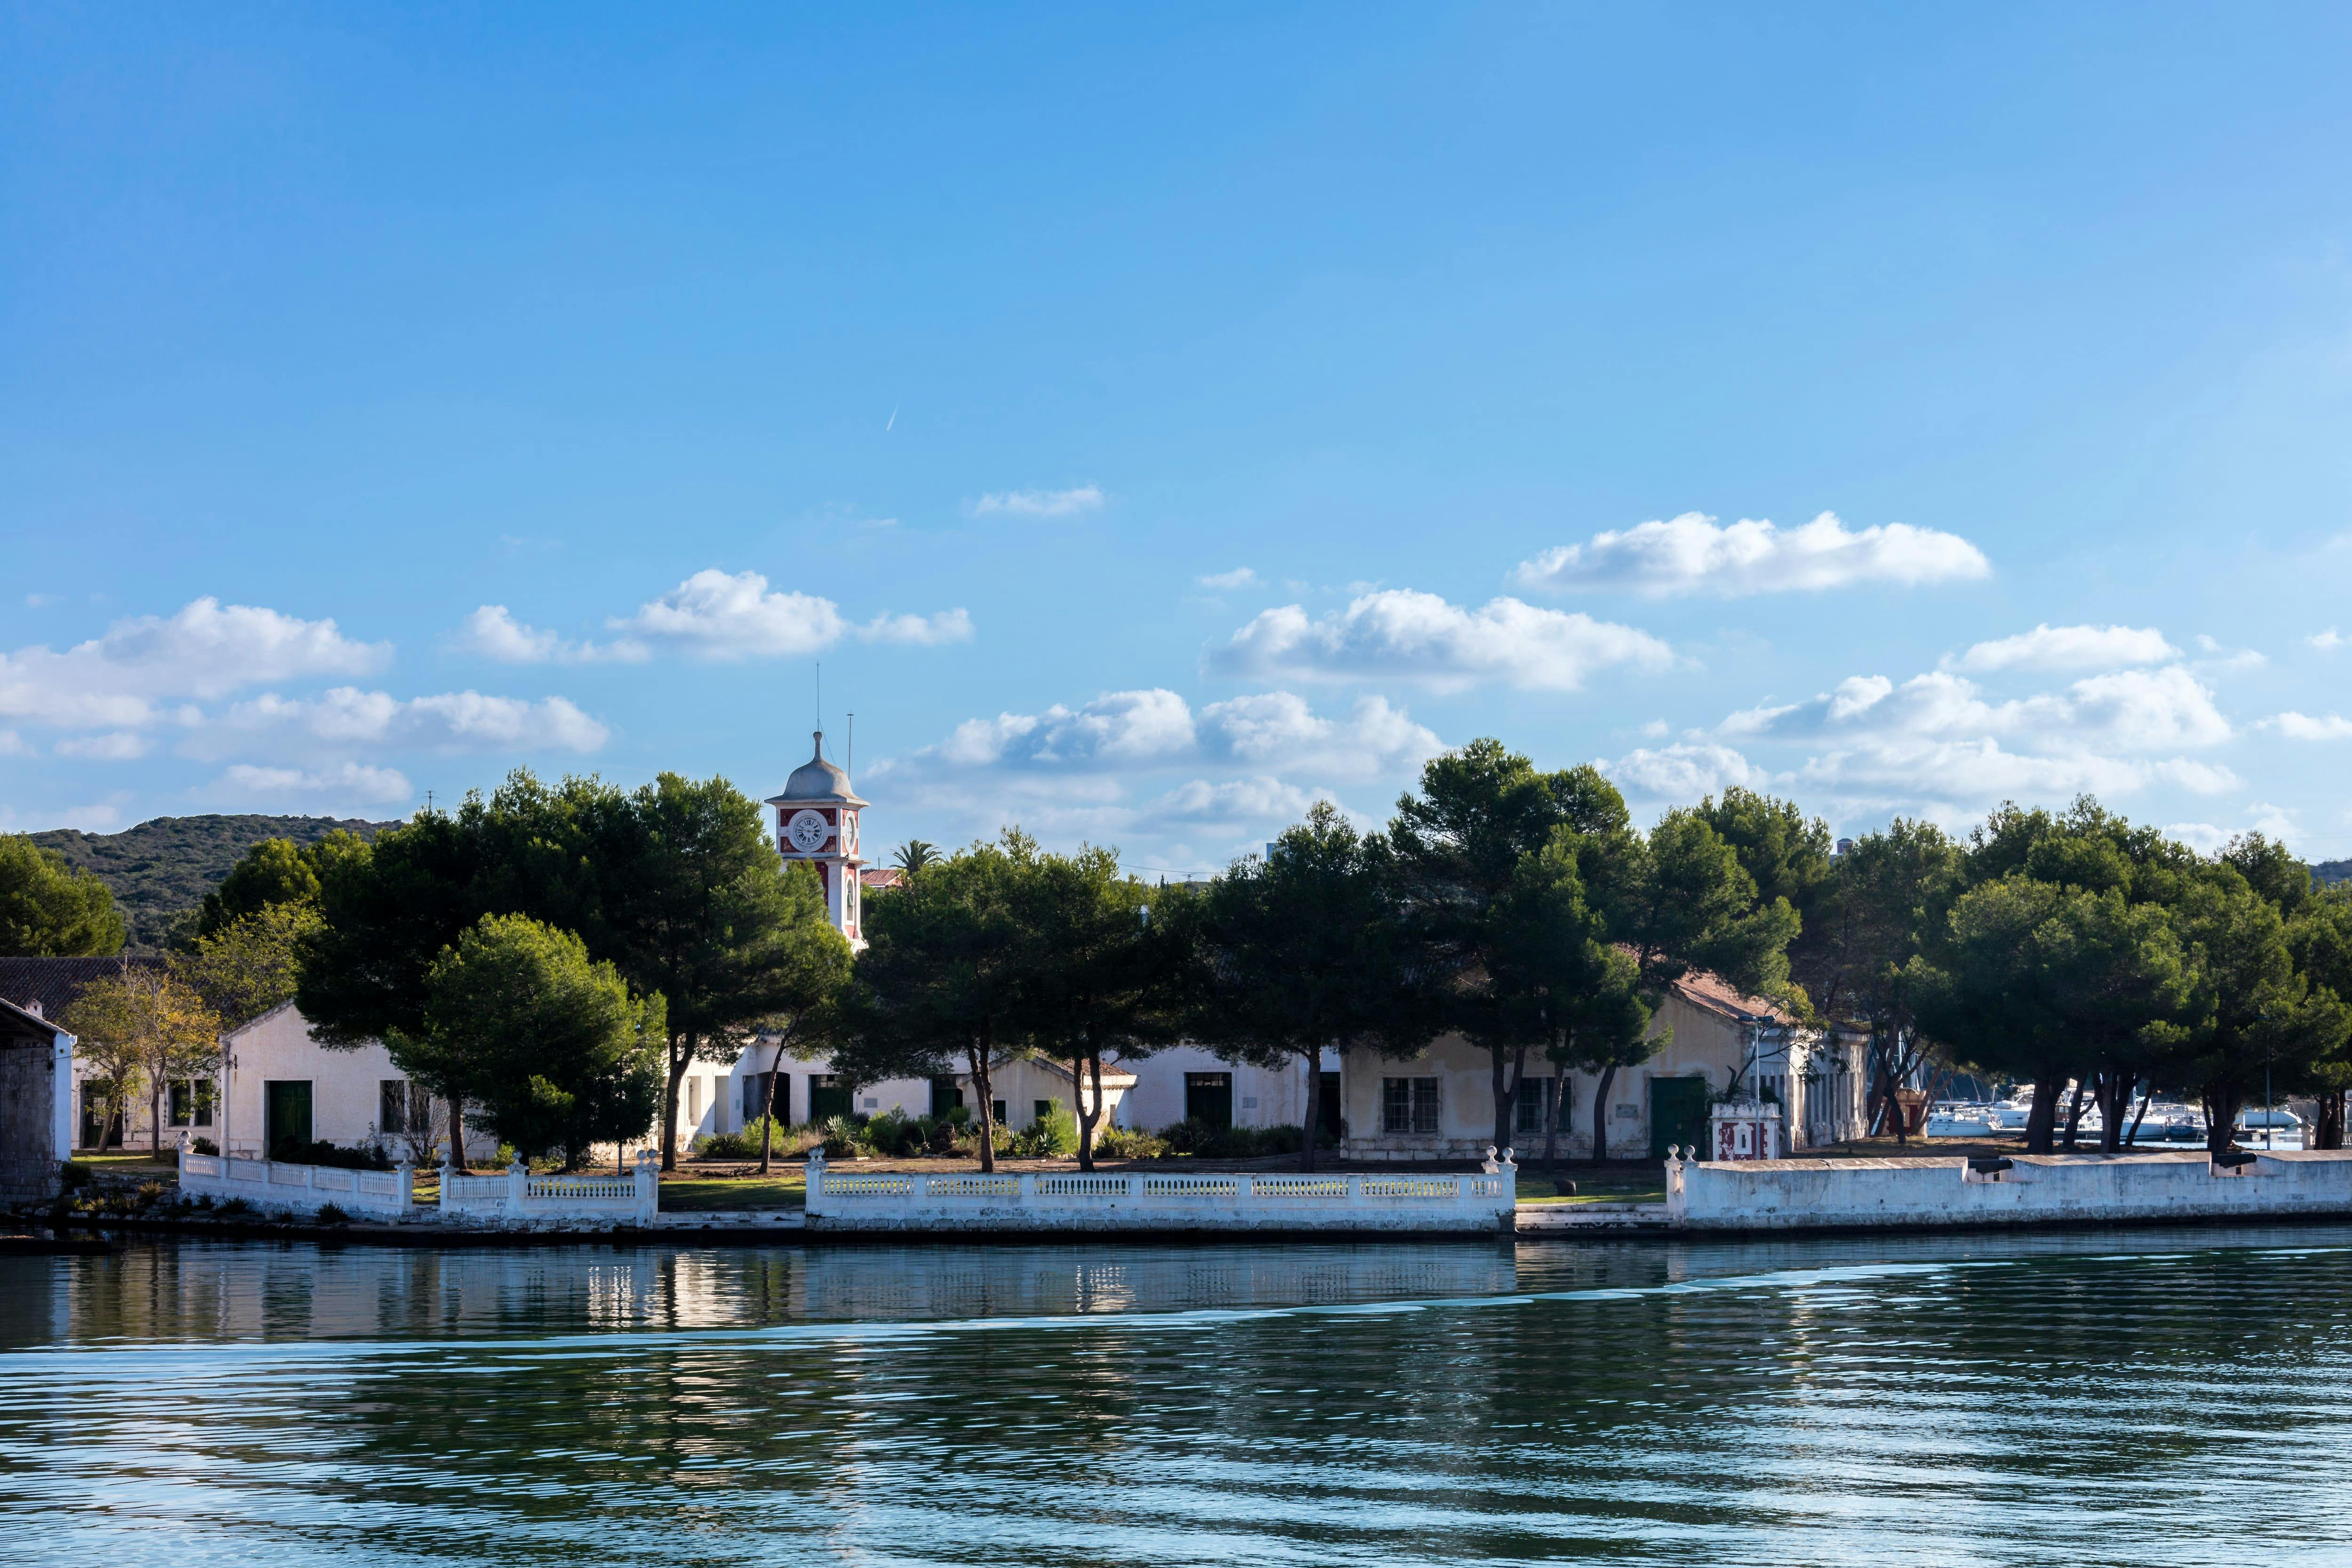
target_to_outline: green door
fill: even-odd
[[[1322,1141],[1328,1146],[1337,1147],[1342,1135],[1341,1076],[1339,1071],[1322,1071],[1320,1075],[1318,1112]]]
[[[1232,1074],[1221,1072],[1188,1072],[1185,1076],[1185,1112],[1187,1120],[1198,1121],[1213,1129],[1227,1130],[1233,1126]]]
[[[1671,1144],[1693,1149],[1703,1144],[1707,1131],[1709,1099],[1706,1079],[1693,1077],[1651,1079],[1651,1158],[1664,1160]]]
[[[853,1113],[853,1092],[847,1082],[833,1075],[811,1075],[809,1082],[809,1120],[812,1124],[821,1124],[835,1116],[848,1117]]]
[[[280,1144],[290,1140],[306,1147],[312,1140],[312,1084],[308,1080],[266,1080],[265,1085],[265,1149],[268,1158],[276,1159]]]
[[[952,1074],[933,1077],[930,1081],[930,1113],[934,1118],[945,1116],[950,1110],[963,1106],[962,1091],[957,1079]]]

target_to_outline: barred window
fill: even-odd
[[[384,1134],[404,1134],[409,1129],[410,1097],[408,1081],[404,1079],[380,1079],[380,1101],[377,1131]]]
[[[1392,1133],[1436,1133],[1439,1130],[1438,1079],[1433,1078],[1384,1078],[1382,1099],[1383,1132]]]
[[[1519,1083],[1516,1103],[1514,1130],[1517,1134],[1540,1134],[1544,1131],[1545,1115],[1549,1095],[1554,1086],[1551,1078],[1523,1078]]]

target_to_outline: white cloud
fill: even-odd
[[[2177,666],[2156,670],[2128,670],[2076,680],[2064,694],[2047,694],[1997,703],[1985,700],[1975,683],[1948,671],[1925,673],[1897,686],[1885,676],[1855,677],[1807,702],[1736,711],[1720,727],[1725,735],[1781,739],[1871,734],[1958,740],[1974,736],[2003,736],[2074,748],[2105,746],[2126,751],[2149,752],[2180,746],[2205,747],[2228,740],[2231,731],[2209,691],[2186,670]]]
[[[1783,531],[1768,520],[1744,520],[1721,527],[1713,517],[1696,512],[1597,534],[1588,543],[1556,547],[1517,567],[1512,579],[1522,586],[1557,593],[1620,588],[1657,597],[1702,593],[1728,597],[1763,593],[1835,589],[1871,584],[1912,585],[1990,576],[1990,565],[1979,549],[1955,534],[1898,522],[1851,531],[1832,513],[1824,511],[1809,523]]]
[[[8,729],[0,729],[0,756],[31,754],[31,749],[16,731]]]
[[[883,613],[863,626],[851,626],[832,599],[772,588],[764,575],[751,570],[731,574],[714,569],[700,571],[628,616],[609,618],[607,626],[625,635],[606,644],[573,640],[518,622],[504,605],[482,605],[469,616],[455,640],[464,649],[509,664],[642,662],[660,648],[713,661],[820,653],[851,635],[866,641],[929,646],[971,640],[972,621],[962,607],[928,616]]]
[[[1879,737],[1810,758],[1796,773],[1800,785],[1826,792],[1846,805],[1896,806],[1921,801],[1969,805],[2008,798],[2061,800],[2080,793],[2117,794],[2137,790],[2147,781],[2141,770],[2127,761],[2085,752],[2037,756],[2004,750],[1997,740],[1937,741]]]
[[[828,599],[791,591],[772,590],[765,576],[751,570],[730,574],[713,568],[696,573],[673,590],[641,606],[635,616],[607,622],[612,628],[704,658],[721,660],[811,654],[838,643],[848,628],[835,605]]]
[[[1316,680],[1406,679],[1441,691],[1459,690],[1488,679],[1534,690],[1574,690],[1597,670],[1619,666],[1658,670],[1673,664],[1668,645],[1641,630],[1577,614],[1538,608],[1510,597],[1498,597],[1475,611],[1455,605],[1431,593],[1384,589],[1359,596],[1343,611],[1314,620],[1297,604],[1260,613],[1210,656],[1213,668],[1244,676]]]
[[[62,726],[121,728],[151,725],[173,715],[160,704],[174,699],[222,697],[244,687],[317,675],[353,675],[372,672],[390,661],[390,644],[361,644],[342,637],[332,619],[305,620],[260,606],[226,605],[208,596],[194,600],[169,618],[150,616],[119,621],[100,637],[58,652],[40,645],[0,656],[0,714]]]
[[[929,647],[972,640],[973,624],[964,608],[953,608],[927,617],[911,614],[877,616],[873,621],[857,629],[857,636],[866,640]]]
[[[2063,671],[2102,669],[2160,663],[2179,658],[2180,653],[2155,628],[2084,625],[2054,627],[2043,623],[2027,633],[1973,645],[1957,658],[1945,660],[1942,668],[1979,673],[2021,668]]]
[[[1190,780],[1144,806],[1136,816],[1135,826],[1150,830],[1204,826],[1235,827],[1255,825],[1286,825],[1299,821],[1318,800],[1328,797],[1328,792],[1294,786],[1272,776],[1256,776],[1221,783]]]
[[[1238,698],[1205,706],[1199,716],[1204,755],[1255,766],[1279,766],[1355,778],[1370,778],[1412,769],[1445,749],[1435,733],[1377,694],[1360,698],[1349,719],[1318,718],[1301,697],[1279,691]]]
[[[1200,575],[1195,580],[1199,585],[1217,590],[1234,590],[1259,585],[1260,580],[1253,569],[1244,566],[1223,573]]]
[[[414,797],[409,781],[396,770],[347,762],[313,770],[239,764],[226,769],[222,782],[233,794],[275,800],[345,801],[371,805],[403,803]]]
[[[983,494],[972,506],[973,512],[980,515],[997,514],[1040,518],[1059,518],[1074,516],[1099,509],[1107,500],[1098,486],[1091,483],[1059,490],[1031,489]]]
[[[2333,714],[2321,717],[2309,716],[2290,710],[2261,721],[2259,727],[2274,731],[2289,739],[2305,741],[2325,741],[2352,738],[2352,720]]]
[[[2210,856],[2223,848],[2231,839],[2257,832],[2275,841],[2285,842],[2299,832],[2290,811],[2269,803],[2256,802],[2249,805],[2243,826],[2230,828],[2204,822],[2178,823],[2167,826],[2162,832]]]
[[[348,751],[354,747],[503,752],[560,750],[583,753],[598,750],[609,738],[609,731],[566,699],[555,696],[534,701],[463,691],[402,700],[386,693],[345,687],[329,690],[315,699],[289,699],[272,693],[233,706],[224,717],[191,736],[184,749],[197,756],[219,756],[265,748]]]
[[[2311,647],[2323,651],[2332,651],[2352,640],[2345,637],[2336,627],[2332,626],[2322,632],[2312,636],[2305,639]]]
[[[2215,795],[2243,788],[2243,781],[2226,765],[2186,758],[2177,758],[2149,764],[2147,771],[2151,777],[2170,782],[2195,794]]]
[[[459,648],[507,664],[623,662],[640,662],[650,655],[644,643],[624,640],[606,645],[565,639],[556,633],[519,623],[503,605],[484,605],[470,615],[454,641]]]
[[[98,734],[66,738],[57,742],[55,749],[58,755],[89,760],[114,761],[133,760],[144,754],[149,746],[148,741],[134,731],[116,731]]]
[[[1770,786],[1771,777],[1732,748],[1708,743],[1680,743],[1659,749],[1639,748],[1615,762],[1602,763],[1601,769],[1628,795],[1636,799],[1691,804],[1733,785],[1759,789]]]

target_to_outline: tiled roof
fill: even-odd
[[[125,964],[136,967],[160,967],[165,961],[155,954],[98,957],[0,957],[0,997],[54,1020],[91,982],[118,973]]]
[[[862,887],[874,890],[887,890],[900,886],[905,879],[901,868],[897,867],[868,867],[861,869],[859,878]]]
[[[57,1031],[54,1022],[0,997],[0,1037],[12,1041],[22,1040],[37,1044],[45,1039],[53,1039]]]
[[[1763,1022],[1785,1027],[1797,1022],[1769,999],[1744,994],[1721,977],[1709,972],[1693,969],[1669,985],[1671,989],[1691,1005],[1742,1022]]]

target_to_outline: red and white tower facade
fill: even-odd
[[[866,803],[853,793],[847,773],[824,758],[822,731],[815,731],[813,758],[792,773],[782,793],[764,803],[777,809],[777,846],[785,860],[811,863],[823,885],[831,921],[856,950],[866,945],[861,934],[862,896],[859,816]]]

